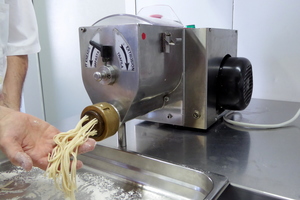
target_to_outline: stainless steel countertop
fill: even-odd
[[[127,136],[127,150],[137,152],[141,154],[202,170],[214,172],[228,177],[231,185],[248,190],[259,192],[289,199],[300,199],[300,119],[297,119],[291,126],[283,128],[265,130],[237,128],[226,124],[221,120],[207,130],[188,129],[186,128],[136,120],[129,121],[126,126]],[[241,121],[255,123],[277,123],[285,121],[291,118],[296,113],[300,106],[300,103],[266,100],[252,99],[251,103],[247,109],[242,111],[240,115],[236,115]],[[68,130],[78,122],[78,117],[75,116],[55,125],[62,130]],[[98,144],[117,148],[117,137],[113,136]]]

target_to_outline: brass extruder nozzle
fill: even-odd
[[[81,118],[86,115],[90,118],[88,119],[91,120],[95,117],[98,121],[98,122],[94,127],[95,130],[97,130],[97,134],[95,136],[91,136],[97,141],[100,141],[113,135],[118,131],[119,127],[120,120],[119,115],[117,111],[114,107],[114,106],[110,104],[105,102],[101,102],[93,105],[88,106],[83,110],[81,114]]]

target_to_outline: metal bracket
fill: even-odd
[[[172,36],[171,33],[162,33],[161,36],[161,51],[166,53],[170,53],[170,46],[174,46],[175,44],[176,43],[172,40]]]

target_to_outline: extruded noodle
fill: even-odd
[[[14,182],[13,181],[9,181],[9,182],[2,186],[0,186],[0,191],[4,191],[11,190],[13,189],[11,188],[6,187],[10,185]]]
[[[84,116],[78,123],[75,128],[66,132],[59,133],[54,137],[54,141],[57,145],[53,150],[51,154],[48,155],[48,160],[49,164],[46,170],[46,173],[48,177],[53,179],[55,184],[57,188],[61,190],[65,193],[65,197],[67,197],[71,199],[75,199],[75,195],[74,193],[77,188],[76,179],[76,167],[78,150],[79,146],[86,142],[89,136],[95,135],[98,132],[92,128],[97,124],[97,120],[93,119],[84,125],[82,124],[88,120],[88,116]]]

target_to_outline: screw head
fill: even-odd
[[[95,72],[93,75],[94,79],[97,81],[101,81],[103,79],[103,75],[99,72]]]
[[[164,99],[165,102],[169,102],[170,99],[169,96],[165,96]]]
[[[193,118],[195,119],[199,119],[201,116],[200,112],[197,110],[195,110],[193,114]]]

